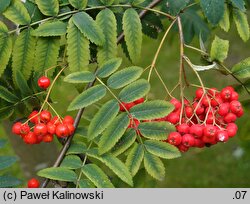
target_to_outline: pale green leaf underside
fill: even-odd
[[[247,15],[243,12],[239,10],[235,9],[233,11],[233,18],[237,28],[237,30],[240,36],[245,43],[249,38],[250,34],[249,26],[247,18]]]
[[[62,162],[60,166],[60,167],[64,167],[70,169],[77,169],[81,167],[82,166],[82,162],[80,158],[78,156],[74,155],[69,155],[65,157]]]
[[[81,71],[77,72],[74,72],[68,75],[64,78],[64,81],[70,83],[85,83],[94,81],[95,77],[96,76],[92,73],[88,71]]]
[[[74,8],[79,9],[83,9],[87,6],[88,0],[69,0],[69,2]]]
[[[41,37],[58,36],[65,35],[66,33],[67,28],[67,24],[61,21],[56,21],[52,22],[47,22],[42,24],[36,29],[32,32],[32,35],[35,36]]]
[[[38,6],[38,7],[43,14],[47,16],[56,16],[58,14],[59,10],[59,1],[57,0],[35,0],[35,1]]]
[[[72,142],[69,149],[68,148],[67,155],[74,154],[82,154],[86,152],[87,150],[87,145],[86,147],[85,143],[81,142]]]
[[[247,58],[243,60],[237,64],[233,66],[232,71],[232,73],[236,76],[240,78],[249,78],[250,76],[250,58]]]
[[[120,66],[122,62],[122,59],[120,58],[113,58],[109,60],[108,60],[100,66],[100,67],[97,71],[97,76],[101,78],[103,78],[107,77],[116,71]]]
[[[212,43],[210,54],[212,60],[219,60],[217,61],[222,62],[227,58],[229,47],[229,41],[227,40],[220,39],[219,37],[215,36],[215,38]]]
[[[230,28],[230,12],[228,7],[226,3],[225,5],[225,11],[223,16],[220,22],[219,23],[220,27],[225,31],[228,32]]]

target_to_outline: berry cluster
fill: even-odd
[[[235,136],[238,129],[235,123],[236,119],[242,116],[244,112],[240,102],[238,100],[238,95],[232,87],[229,86],[224,88],[220,92],[213,88],[206,90],[200,88],[196,90],[196,96],[191,104],[188,100],[184,100],[183,106],[179,100],[173,99],[170,101],[175,107],[174,111],[164,118],[158,119],[170,122],[176,126],[176,132],[170,133],[166,141],[167,142],[178,147],[180,151],[185,152],[191,147],[197,147],[201,148],[205,146],[210,146],[218,143],[219,142],[226,142],[230,138]]]
[[[28,120],[25,123],[17,122],[13,125],[12,130],[13,133],[22,137],[23,141],[27,144],[38,144],[42,142],[52,142],[53,140],[53,135],[55,135],[60,138],[68,137],[69,136],[73,134],[75,130],[75,128],[73,124],[74,123],[74,119],[70,116],[66,116],[62,119],[57,116],[52,117],[51,113],[47,110],[42,110],[41,112],[35,111],[34,111],[28,116]],[[30,126],[33,125],[32,127]]]
[[[40,183],[37,179],[33,178],[29,180],[27,184],[27,187],[30,188],[39,188],[40,184]]]

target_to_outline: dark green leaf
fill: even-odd
[[[136,118],[140,120],[147,120],[159,118],[167,116],[170,113],[174,110],[174,106],[170,103],[166,101],[162,100],[156,100],[152,101],[149,101],[135,106],[130,109],[131,114]]]
[[[0,188],[4,188],[13,187],[17,186],[21,184],[21,181],[18,179],[8,175],[5,176],[5,175],[1,176],[0,177]]]
[[[0,13],[1,13],[6,10],[6,9],[10,4],[11,0],[1,0],[0,9]]]
[[[87,6],[88,0],[69,0],[69,2],[74,8],[79,9],[83,9]]]
[[[50,168],[46,168],[41,170],[36,174],[39,176],[47,178],[54,180],[62,181],[75,182],[77,180],[77,176],[75,172],[74,171],[64,167],[52,167]]]
[[[94,81],[95,77],[96,76],[92,73],[88,71],[82,71],[78,72],[74,72],[68,75],[64,78],[64,81],[70,83],[85,83]]]
[[[229,0],[232,2],[233,6],[239,9],[243,12],[245,12],[246,8],[245,10],[245,4],[244,0]]]
[[[123,87],[131,83],[140,77],[143,71],[143,69],[139,67],[135,66],[131,66],[131,67],[126,68],[119,71],[115,73],[111,76],[109,78],[107,82],[107,85],[112,88],[114,89],[118,89]]]
[[[99,153],[102,154],[109,151],[118,141],[122,136],[126,130],[129,124],[129,119],[126,113],[122,113],[115,118],[113,123],[110,124],[104,132],[99,142]]]
[[[23,75],[21,71],[17,70],[13,73],[14,75],[14,79],[16,84],[23,96],[28,96],[32,94],[32,92],[30,88],[27,83],[27,81]]]
[[[45,37],[54,36],[58,36],[65,35],[66,33],[67,28],[67,24],[61,21],[55,21],[51,22],[47,22],[42,24],[35,30],[32,33],[33,36]]]
[[[167,9],[168,13],[170,13],[172,15],[176,15],[187,6],[190,1],[191,0],[167,0]]]
[[[114,187],[112,183],[110,181],[108,177],[99,167],[94,164],[86,164],[82,169],[83,174],[90,180],[94,183],[96,187],[101,188],[112,188]]]
[[[70,147],[67,152],[67,155],[72,154],[81,154],[86,152],[87,148],[85,144],[86,143],[78,142],[73,142],[70,146]]]
[[[95,138],[105,130],[109,124],[111,124],[118,113],[119,111],[119,106],[117,101],[113,100],[111,100],[104,104],[95,115],[93,119],[91,121],[88,130],[88,139],[91,140]]]
[[[86,179],[81,179],[79,182],[79,188],[94,188],[95,186],[94,185],[90,180]]]
[[[102,85],[97,85],[93,87],[92,87],[87,90],[83,92],[74,99],[70,104],[68,108],[69,111],[75,110],[86,107],[98,101],[106,95],[106,88]]]
[[[82,166],[82,162],[80,158],[78,156],[74,155],[69,155],[65,157],[62,162],[60,166],[63,167],[70,169],[77,169],[81,167]]]
[[[19,99],[13,94],[4,87],[2,86],[0,86],[0,98],[2,98],[2,99],[11,103],[15,103],[19,101]]]
[[[0,170],[1,170],[5,169],[9,167],[17,161],[17,158],[13,156],[0,156]]]
[[[112,59],[111,59],[107,61],[98,69],[97,74],[98,77],[103,78],[107,77],[116,71],[120,66],[122,62],[122,59],[120,58],[114,58]]]

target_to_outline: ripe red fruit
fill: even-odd
[[[68,123],[66,124],[73,124],[74,122],[74,121],[73,117],[72,117],[68,115],[64,117],[63,122],[64,124]]]
[[[232,123],[229,123],[226,129],[229,137],[234,137],[237,133],[238,128],[236,124]]]
[[[25,135],[29,133],[30,132],[30,128],[28,124],[22,124],[20,128],[20,133],[23,135]]]
[[[202,88],[200,88],[196,90],[196,97],[197,99],[201,99],[202,95],[203,97],[204,92]]]
[[[201,139],[194,139],[194,147],[202,148],[206,145],[205,144]]]
[[[28,183],[28,188],[39,188],[40,184],[38,180],[34,178],[33,178],[29,180]]]
[[[217,128],[215,126],[211,125],[206,125],[203,130],[203,133],[205,137],[212,137],[216,136],[217,132]]]
[[[230,101],[231,99],[231,101],[236,100],[237,101],[239,97],[238,93],[234,91],[233,91],[231,95]]]
[[[183,153],[188,151],[189,149],[190,148],[182,144],[181,144],[176,147]]]
[[[48,123],[51,119],[51,113],[49,111],[45,110],[43,110],[42,112],[41,110],[40,117],[41,122],[46,123]]]
[[[21,133],[21,129],[22,123],[20,122],[16,122],[12,127],[12,133],[18,135],[22,134]]]
[[[241,108],[237,114],[236,113],[237,117],[241,117],[244,113],[243,109]]]
[[[216,96],[211,99],[211,106],[215,107],[222,103],[223,103],[223,101],[220,95],[218,93]]]
[[[240,102],[238,101],[231,101],[230,106],[230,108],[231,112],[236,114],[242,110],[242,107]]]
[[[55,126],[52,122],[48,122],[47,125],[47,131],[48,133],[53,135],[54,133],[55,135],[56,128],[56,124]]]
[[[203,135],[202,140],[205,144],[205,145],[209,144],[212,145],[217,143],[216,136],[210,137],[206,136],[204,136]]]
[[[194,138],[191,134],[186,134],[182,136],[182,144],[185,146],[190,147],[194,146],[195,143]]]
[[[180,101],[175,98],[174,98],[170,100],[170,103],[174,105],[175,106],[175,110],[173,111],[175,111],[181,108],[181,106],[182,106]]]
[[[66,123],[67,126],[69,131],[69,135],[72,135],[74,133],[75,129],[74,125],[69,123]]]
[[[47,89],[50,85],[50,79],[47,77],[43,76],[39,78],[38,81],[38,86],[43,89]]]
[[[38,111],[32,111],[30,115],[28,117],[29,121],[34,124],[38,124],[39,122]]]
[[[33,132],[29,132],[28,134],[23,137],[23,141],[27,144],[36,144],[38,142],[38,138],[37,137]]]
[[[140,98],[136,100],[132,103],[136,104],[139,104],[144,102],[144,98]]]
[[[220,94],[222,99],[225,101],[230,101],[233,90],[233,88],[231,87],[226,87],[222,89]]]
[[[229,113],[230,107],[229,103],[223,103],[221,104],[220,104],[218,112],[219,115],[223,116],[227,115],[228,111]]]
[[[176,132],[171,132],[169,135],[167,140],[168,142],[169,143],[176,146],[180,145],[182,141],[182,137],[180,133]]]
[[[179,122],[180,117],[178,113],[173,112],[171,113],[167,116],[165,120],[173,124],[175,124]]]
[[[203,108],[205,107],[200,106],[202,105],[197,103],[199,102],[195,102],[193,105],[193,108],[196,114],[198,115],[203,114],[205,109]]]
[[[122,102],[122,104],[119,104],[120,108],[120,111],[125,112],[126,111],[125,108],[126,108],[128,112],[135,104],[133,102],[129,103]]]
[[[53,141],[53,135],[49,134],[45,134],[47,135],[43,136],[43,140],[42,138],[43,142],[44,142],[48,143]]]
[[[229,137],[227,131],[221,130],[217,132],[216,139],[218,142],[224,142],[228,141]]]
[[[217,89],[215,88],[210,88],[208,91],[209,95],[213,97],[215,97],[216,93],[217,93]]]
[[[189,129],[190,129],[189,125],[188,125],[184,123],[182,124],[181,124],[176,127],[177,131],[181,134],[188,134],[189,133]]]
[[[209,107],[210,99],[207,95],[204,95],[204,96],[201,101],[202,105],[206,106],[204,107]]]
[[[34,126],[34,134],[38,136],[43,136],[47,134],[47,126],[45,124],[41,123],[40,123]]]
[[[203,136],[203,126],[198,124],[195,124],[191,126],[189,132],[190,130],[190,134],[192,134],[195,138],[199,138]]]
[[[54,116],[50,122],[55,125],[56,125],[60,124],[60,120],[58,116]]]
[[[187,118],[191,118],[193,114],[193,108],[189,106],[187,106],[186,108],[185,106],[185,110],[186,116]]]
[[[128,128],[137,128],[140,123],[140,121],[138,119],[134,118],[130,118],[130,122],[128,126]]]
[[[236,121],[237,117],[234,113],[229,113],[225,116],[224,117],[224,121],[227,123],[231,123]]]
[[[58,126],[57,124],[56,130],[56,134],[57,136],[62,138],[65,137],[69,136],[69,130],[67,125],[65,124],[59,124]]]
[[[210,112],[207,117],[206,122],[206,124],[213,124],[215,117],[213,114],[213,113]]]

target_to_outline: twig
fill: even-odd
[[[69,148],[74,135],[74,134],[67,138],[67,139],[59,154],[59,155],[56,160],[53,166],[54,167],[58,167],[61,163],[68,149]],[[76,130],[80,122],[82,115],[84,112],[85,108],[82,108],[81,110],[80,108],[75,119],[74,126]],[[163,0],[154,0],[146,7],[148,8],[152,8],[162,1]],[[43,188],[45,188],[48,184],[50,180],[51,179],[46,178],[43,182],[40,187]],[[121,42],[122,41],[124,37],[124,33],[123,32],[118,36],[117,40],[117,44]],[[147,11],[148,10],[144,10],[139,14],[140,18],[142,18],[146,15]],[[94,81],[89,83],[86,87],[85,90],[91,87],[95,84],[95,79]]]

